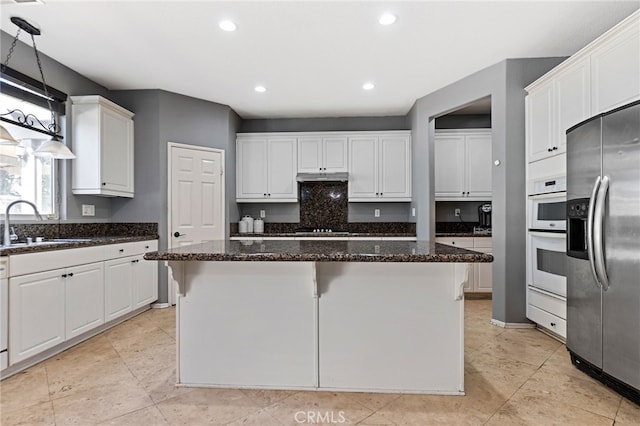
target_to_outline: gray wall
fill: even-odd
[[[524,190],[525,134],[524,87],[561,62],[565,58],[535,58],[531,59],[508,59],[477,72],[459,81],[417,100],[409,115],[412,131],[414,200],[412,204],[417,210],[416,227],[419,240],[434,239],[435,212],[433,163],[435,119],[483,97],[491,96],[492,157],[502,164],[493,168],[492,227],[494,261],[493,266],[493,318],[508,323],[526,322],[525,273],[525,207]]]
[[[74,196],[71,191],[71,160],[56,160],[60,169],[59,204],[61,221],[79,222],[77,221],[102,222],[109,221],[111,214],[111,204],[108,198],[93,196]],[[39,52],[47,84],[71,96],[97,94],[109,98],[108,90],[49,57]],[[32,46],[19,41],[9,63],[10,67],[41,82],[41,78],[37,66],[34,51]],[[4,56],[9,49],[14,36],[0,30],[0,46]],[[96,217],[82,217],[81,212],[81,204],[95,204]],[[71,102],[67,101],[66,110],[68,115],[60,121],[64,128],[71,128]],[[65,136],[65,142],[73,150],[74,142],[70,131]]]
[[[410,130],[410,124],[407,116],[384,116],[380,117],[352,117],[330,118],[293,118],[271,119],[249,119],[243,120],[240,128],[240,132],[248,133],[253,132],[290,132],[313,131],[366,131],[389,130]]]
[[[118,104],[135,112],[135,155],[136,159],[135,180],[136,197],[132,199],[117,198],[112,201],[112,222],[147,221],[158,222],[160,239],[159,248],[166,248],[168,243],[168,234],[167,211],[168,207],[167,192],[168,188],[167,171],[168,142],[174,142],[221,149],[225,150],[225,214],[226,236],[229,235],[229,222],[236,219],[239,215],[235,201],[235,135],[240,119],[228,106],[160,90],[135,90],[133,91],[115,91],[113,96]],[[159,302],[167,301],[167,272],[165,267],[159,264]]]
[[[461,114],[459,115],[448,115],[436,118],[435,123],[435,129],[464,129],[487,128],[491,128],[491,114],[475,114],[471,115]]]

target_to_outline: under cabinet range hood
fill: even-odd
[[[298,173],[296,179],[299,182],[348,182],[348,172],[330,172],[328,173]]]

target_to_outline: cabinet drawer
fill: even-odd
[[[479,248],[492,248],[492,238],[490,237],[474,237],[474,247]]]
[[[89,247],[69,249],[55,250],[43,252],[13,255],[9,257],[10,266],[9,270],[11,276],[17,276],[45,271],[49,270],[66,268],[73,266],[102,261],[104,258],[104,250],[105,246],[93,246]]]
[[[541,326],[554,332],[562,337],[566,338],[566,321],[563,319],[547,312],[532,305],[527,305],[527,317]]]
[[[534,306],[550,313],[563,319],[566,319],[566,300],[553,296],[529,287],[528,292],[528,304]]]
[[[157,240],[151,240],[147,241],[140,241],[128,243],[115,244],[104,246],[104,260],[113,259],[130,256],[141,254],[151,251],[157,250]]]
[[[439,237],[435,239],[437,243],[445,244],[459,247],[468,248],[474,248],[474,237]]]

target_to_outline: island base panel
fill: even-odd
[[[180,280],[183,294],[178,300],[178,383],[189,386],[244,387],[279,389],[330,389],[335,390],[451,394],[463,394],[463,302],[460,289],[468,264],[451,263],[267,262],[205,262],[170,262],[179,273],[174,278]]]
[[[454,298],[454,268],[467,266],[453,263],[318,263],[317,268],[319,298],[319,343],[320,359],[319,382],[321,387],[347,390],[356,389],[459,394],[463,392],[463,302]]]
[[[179,297],[178,329],[179,361],[178,381],[183,384],[196,385],[290,387],[315,387],[317,382],[316,364],[317,344],[316,336],[317,300],[314,296],[313,263],[302,262],[183,262],[184,296]]]

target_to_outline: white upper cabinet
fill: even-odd
[[[593,115],[618,107],[637,99],[640,97],[640,13],[636,12],[636,19],[631,21],[630,24],[612,34],[607,33],[603,37],[603,43],[591,53],[591,71],[592,75],[591,86],[592,102],[591,111]]]
[[[348,196],[350,202],[368,202],[375,201],[402,202],[411,201],[411,140],[409,132],[372,132],[372,134],[349,136],[349,175]]]
[[[72,190],[74,194],[84,194],[108,196],[134,197],[134,134],[133,113],[100,96],[77,96],[71,97],[72,105],[72,131],[73,149],[77,157],[72,163],[73,169]]]
[[[590,116],[590,73],[589,60],[586,58],[573,64],[562,72],[530,89],[526,102],[527,112],[527,133],[528,161],[535,161],[566,152],[566,130]]]
[[[434,172],[435,178],[435,200],[462,200],[469,201],[490,199],[492,195],[492,139],[490,130],[442,130],[435,133],[435,155],[434,162],[435,168]]]
[[[629,17],[574,55],[527,87],[526,120],[527,162],[534,162],[566,152],[566,130],[592,116],[615,108],[640,98],[640,10]],[[564,170],[557,170],[558,175],[564,173]]]
[[[297,169],[297,141],[296,137],[253,135],[244,135],[237,138],[236,198],[238,202],[297,202],[298,196],[296,177]]]
[[[317,173],[340,172],[347,172],[348,168],[347,155],[348,151],[347,136],[306,136],[298,138],[298,173]]]

